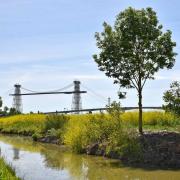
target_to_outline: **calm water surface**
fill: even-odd
[[[146,170],[135,168],[128,168],[121,165],[119,161],[107,159],[100,157],[72,154],[74,153],[68,153],[64,148],[53,145],[43,144],[34,142],[30,139],[21,137],[9,136],[0,135],[0,155],[4,157],[7,163],[11,164],[13,168],[15,168],[17,175],[25,180],[122,180],[174,180],[180,180],[180,171],[164,170]]]

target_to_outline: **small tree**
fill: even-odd
[[[2,107],[3,103],[1,96],[0,99],[0,109]]]
[[[163,100],[164,100],[166,104],[162,106],[164,107],[163,108],[167,111],[169,111],[175,113],[176,115],[180,115],[180,82],[176,81],[174,81],[170,86],[170,90],[169,90],[164,93]]]
[[[157,17],[155,12],[151,8],[136,10],[132,8],[128,8],[117,16],[115,23],[114,28],[106,23],[103,24],[105,30],[101,33],[96,33],[95,37],[97,41],[97,45],[100,50],[99,55],[94,55],[94,58],[99,67],[100,70],[105,72],[108,77],[114,78],[114,83],[119,83],[120,87],[125,88],[134,88],[138,91],[139,104],[139,132],[142,133],[142,91],[147,79],[154,79],[154,74],[160,69],[166,68],[168,69],[172,68],[175,62],[175,58],[176,53],[173,52],[173,48],[177,45],[171,39],[171,30],[163,33],[162,29],[162,25],[159,25]]]
[[[120,102],[113,101],[111,104],[106,106],[107,108],[107,112],[112,116],[115,118],[120,119],[120,117],[123,112],[122,108],[121,110],[121,106]]]
[[[21,114],[22,113],[18,111],[14,108],[10,108],[9,110],[9,114],[10,116],[13,115]]]

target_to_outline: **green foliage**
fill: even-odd
[[[0,115],[3,116],[9,116],[13,115],[22,114],[19,112],[15,110],[17,109],[13,108],[8,108],[6,105],[3,110],[1,108],[3,104],[2,98],[0,96]]]
[[[3,102],[1,96],[0,99],[0,109],[2,106]]]
[[[14,108],[10,108],[9,111],[8,113],[7,111],[7,115],[9,115],[9,116],[21,114],[22,113],[18,111]]]
[[[60,143],[65,144],[71,147],[73,151],[80,153],[84,151],[87,146],[95,143],[102,144],[106,144],[107,148],[106,150],[107,154],[113,151],[120,155],[126,156],[128,153],[133,154],[134,158],[140,158],[139,154],[140,150],[140,145],[138,141],[138,137],[137,132],[133,130],[138,126],[138,112],[135,111],[131,112],[126,112],[122,113],[119,103],[113,102],[110,107],[107,113],[92,114],[72,115],[53,115],[47,116],[40,114],[16,115],[17,116],[6,117],[0,118],[0,131],[6,133],[10,133],[28,135],[32,135],[33,139],[36,140],[41,137],[50,136],[54,136],[58,138]],[[143,112],[144,126],[145,128],[153,130],[164,130],[171,127],[171,130],[180,130],[180,117],[174,115],[174,114],[155,111],[153,112]]]
[[[163,100],[164,100],[166,104],[162,107],[168,112],[172,112],[179,116],[180,116],[180,82],[176,81],[174,81],[170,86],[170,90],[169,90],[164,93]]]
[[[172,32],[168,31],[163,34],[162,27],[159,23],[155,12],[150,8],[138,10],[131,8],[129,8],[118,14],[114,27],[114,28],[106,23],[103,24],[105,30],[101,33],[96,33],[97,46],[101,51],[99,55],[94,55],[94,58],[98,65],[101,71],[105,71],[107,76],[115,78],[115,83],[119,83],[121,87],[125,87],[129,88],[134,87],[141,88],[148,77],[152,79],[155,72],[162,68],[172,68],[175,61],[174,56],[177,54],[172,51],[176,44],[171,41],[171,33]],[[139,76],[143,82],[141,87],[138,87]]]
[[[128,158],[132,160],[140,161],[142,157],[142,151],[141,146],[139,141],[137,132],[133,129],[132,128],[130,129],[125,128],[122,130],[123,129],[118,129],[113,131],[109,138],[109,141],[107,149],[106,150],[108,155],[110,152],[114,152],[122,157],[124,157]]]
[[[31,115],[18,115],[7,117],[0,118],[0,126],[1,132],[8,133],[20,134],[25,135],[31,135],[35,133],[42,133],[44,125],[45,119],[45,115],[38,114],[35,114]]]
[[[46,132],[51,129],[62,129],[64,128],[66,123],[68,122],[69,118],[68,116],[62,115],[50,115],[46,117],[45,125],[44,128],[45,132]]]
[[[3,159],[1,157],[0,160],[0,180],[20,180],[20,178],[17,178],[15,175],[15,173],[10,166],[6,165]]]
[[[32,135],[32,139],[35,141],[36,141],[43,136],[41,135],[43,134],[36,133],[36,132]]]
[[[62,144],[64,140],[64,132],[66,129],[67,124],[69,120],[69,117],[65,115],[51,115],[47,116],[45,121],[44,130],[46,134],[46,136],[53,136],[58,137],[59,140]]]
[[[180,125],[180,117],[175,116],[173,113],[166,113],[158,111],[152,111],[148,112],[143,112],[143,124],[150,127],[151,125],[153,129],[156,125],[157,126],[162,130],[163,130],[164,126],[174,127]],[[125,112],[122,116],[122,120],[126,125],[124,126],[137,127],[138,125],[138,112],[136,111],[132,111],[134,112]]]
[[[112,115],[114,116],[118,116],[119,117],[122,112],[121,106],[120,102],[113,101],[109,106],[105,106],[108,108],[107,112]]]
[[[176,43],[171,40],[171,31],[164,32],[162,29],[162,25],[160,25],[157,17],[155,12],[150,8],[143,9],[139,10],[134,9],[130,7],[119,14],[118,15],[115,22],[114,27],[112,27],[105,22],[103,25],[105,30],[101,33],[96,33],[97,47],[101,50],[99,54],[93,56],[101,71],[104,71],[107,76],[114,78],[114,83],[118,83],[122,88],[134,88],[138,91],[139,103],[139,130],[142,134],[142,91],[147,79],[154,79],[154,74],[160,69],[166,68],[170,69],[174,66],[176,53],[173,50],[176,45]],[[120,93],[119,96],[123,98],[125,94]]]
[[[109,138],[113,132],[118,130],[119,133],[122,129],[120,117],[121,113],[120,104],[115,102],[113,102],[109,107],[108,111],[109,115],[101,113],[102,114],[83,115],[78,117],[80,118],[76,119],[71,119],[68,126],[67,130],[65,133],[65,144],[70,145],[74,152],[82,152],[87,146],[92,144],[95,143],[101,143],[109,141]]]
[[[81,115],[74,115],[70,120],[68,123],[66,133],[65,131],[64,139],[64,143],[68,145],[72,148],[72,150],[79,153],[83,152],[84,143],[84,139],[86,135],[86,129],[85,122],[89,120],[88,115],[85,115],[83,119]]]

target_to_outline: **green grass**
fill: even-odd
[[[20,178],[17,178],[15,174],[15,173],[10,166],[6,165],[3,159],[1,157],[0,160],[0,180],[20,180]]]

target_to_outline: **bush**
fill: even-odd
[[[103,114],[83,115],[79,115],[74,117],[76,118],[71,118],[69,122],[67,130],[65,133],[65,144],[69,145],[72,149],[73,151],[78,152],[82,152],[89,145],[95,143],[101,143],[109,141],[109,139],[112,133],[116,131],[121,132],[122,126],[121,118],[120,117],[121,113],[119,109],[116,109],[112,108],[108,110],[109,114]]]
[[[47,115],[44,125],[44,131],[46,132],[51,129],[57,129],[55,130],[59,129],[63,129],[64,128],[66,123],[68,122],[69,118],[68,116],[62,115],[49,115],[48,117]]]
[[[85,122],[88,121],[88,117],[86,120],[87,115],[77,115],[73,116],[68,123],[67,128],[64,135],[64,143],[71,147],[74,152],[81,153],[83,151],[84,143],[84,139],[86,135],[86,129]],[[82,118],[83,117],[85,118]]]
[[[42,137],[42,135],[38,133],[34,133],[32,136],[32,138],[35,142],[36,141],[40,138]]]
[[[180,116],[180,82],[176,81],[174,81],[170,86],[170,90],[169,90],[164,93],[163,100],[164,100],[166,104],[164,106],[163,104],[163,109],[164,107],[165,111],[170,112],[172,112],[179,116]]]
[[[142,151],[138,136],[138,133],[133,129],[128,130],[130,129],[122,128],[124,129],[118,130],[118,129],[113,131],[109,138],[109,141],[108,146],[106,150],[106,153],[109,154],[110,152],[114,152],[120,156],[121,157],[123,157],[128,158],[132,160],[136,160],[136,161],[141,159]]]
[[[64,133],[66,129],[66,126],[69,120],[69,117],[64,115],[49,115],[48,117],[47,115],[44,125],[44,131],[47,137],[48,136],[54,136],[58,138],[61,143],[65,143],[63,142],[64,140]]]

